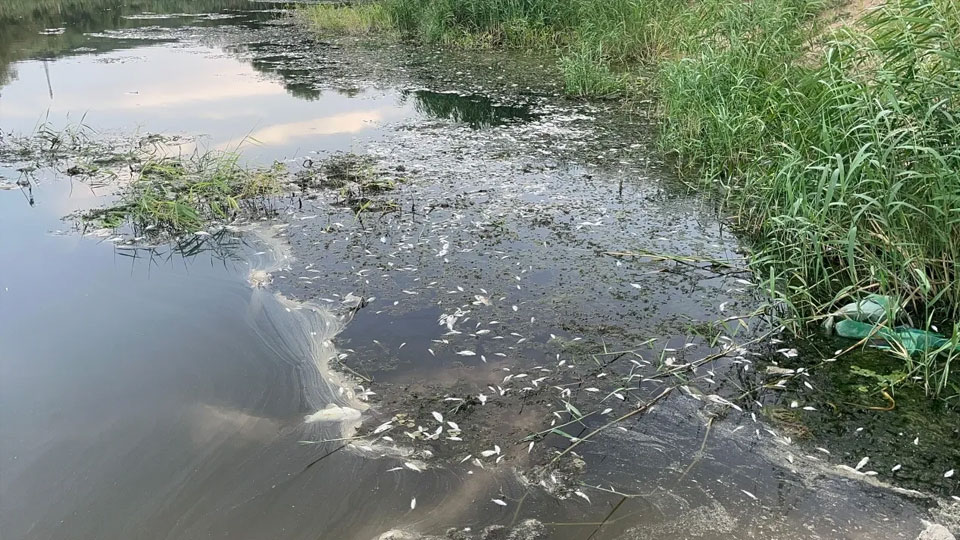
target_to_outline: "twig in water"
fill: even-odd
[[[677,481],[678,485],[682,481],[697,463],[703,458],[706,444],[711,430],[714,417],[712,417],[707,421],[706,430],[702,443],[693,460],[687,467]]]
[[[303,470],[299,473],[301,474],[319,462],[333,454],[341,450],[347,446],[347,444],[344,444],[325,454],[306,465]]]
[[[730,353],[738,348],[743,348],[761,341],[774,334],[777,329],[774,329],[767,332],[738,346],[731,346],[717,353],[711,354],[699,360],[678,366],[672,369],[653,375],[648,378],[658,378],[668,376],[683,371],[690,370],[706,363],[729,355]]]
[[[599,411],[593,411],[567,422],[556,426],[553,426],[545,430],[529,435],[520,441],[518,444],[529,441],[543,435],[545,435],[563,427],[576,423],[580,423],[584,419],[595,414],[599,414]]]
[[[635,251],[606,251],[601,254],[617,257],[646,257],[655,260],[666,260],[671,261],[698,269],[704,270],[704,268],[693,263],[705,263],[746,273],[748,270],[735,266],[728,262],[710,258],[664,254],[660,254],[642,250]]]
[[[605,524],[609,521],[612,516],[628,498],[624,495],[619,502],[614,506],[604,519],[591,534],[587,538],[587,540],[592,540],[597,533],[598,533],[603,526]]]
[[[611,486],[610,488],[604,488],[599,486],[594,486],[584,483],[580,483],[582,487],[625,497],[629,499],[651,497],[657,492],[656,488],[648,493],[625,493],[615,489]]]
[[[337,361],[341,367],[362,380],[368,383],[372,383],[373,379],[362,375],[348,366],[338,359]]]
[[[613,420],[580,438],[555,457],[551,462],[552,464],[571,451],[581,443],[602,431],[618,423],[631,417],[649,410],[652,406],[670,394],[676,387],[669,387],[644,405],[632,411]]]
[[[524,493],[524,494],[518,502],[512,519],[509,527],[513,527],[517,520],[521,509],[525,500],[529,494],[529,490]]]

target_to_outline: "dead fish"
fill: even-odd
[[[341,407],[334,404],[330,404],[325,408],[318,411],[310,415],[305,416],[304,420],[306,423],[327,422],[344,422],[359,419],[362,413],[359,410],[348,407]]]

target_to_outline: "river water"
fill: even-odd
[[[0,533],[4,539],[236,538],[371,539],[392,530],[399,537],[515,538],[913,538],[936,498],[895,494],[888,483],[837,472],[829,457],[794,442],[782,426],[768,426],[754,411],[710,410],[710,396],[736,394],[757,351],[744,347],[705,365],[653,409],[580,444],[554,469],[547,464],[578,438],[668,389],[653,373],[719,350],[703,323],[758,306],[747,276],[703,261],[742,262],[738,244],[700,198],[682,195],[645,144],[650,123],[642,113],[626,119],[607,106],[564,102],[544,80],[550,63],[509,56],[471,56],[318,42],[294,25],[279,4],[221,0],[188,2],[103,0],[0,7],[0,128],[5,136],[68,128],[91,140],[137,141],[163,133],[165,153],[236,152],[252,167],[279,162],[307,172],[327,157],[351,153],[368,156],[400,186],[378,210],[356,211],[328,189],[282,197],[269,218],[166,242],[78,228],[77,213],[110,203],[118,186],[68,175],[60,168],[5,156],[1,177],[0,225]],[[572,427],[549,433],[550,424],[570,423],[571,407],[596,411]],[[389,421],[393,427],[370,440],[349,441],[361,422],[366,432]],[[682,255],[685,264],[621,254],[633,250]],[[757,330],[732,323],[723,334],[742,344]],[[937,497],[957,495],[956,483],[941,483]],[[250,277],[270,274],[267,287],[251,286]]]

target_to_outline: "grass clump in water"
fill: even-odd
[[[285,171],[279,164],[270,169],[246,169],[238,165],[236,156],[231,154],[206,154],[189,160],[165,159],[147,161],[142,166],[138,176],[121,196],[118,203],[110,207],[91,212],[84,218],[114,229],[130,222],[136,229],[171,233],[194,232],[214,221],[229,221],[235,219],[243,210],[256,214],[267,198],[281,193]]]
[[[297,174],[296,181],[303,189],[314,187],[335,190],[339,198],[338,203],[351,208],[358,216],[365,212],[383,212],[398,209],[395,201],[381,195],[394,191],[403,179],[388,175],[377,167],[375,161],[368,156],[349,153],[331,155],[318,166],[301,171]]]

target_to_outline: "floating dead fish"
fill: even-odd
[[[374,429],[373,434],[377,434],[381,433],[390,429],[392,429],[393,426],[391,422],[387,422],[383,424]]]
[[[304,420],[306,423],[327,422],[342,422],[360,419],[361,413],[359,410],[348,407],[341,407],[334,404],[330,404],[325,408],[318,411],[310,415],[305,416]]]
[[[765,373],[773,375],[783,376],[784,375],[792,375],[797,372],[793,369],[784,368],[777,366],[766,366]]]
[[[742,412],[741,408],[735,404],[716,394],[708,395],[707,394],[706,399],[708,400],[721,405],[727,406],[736,410]]]

